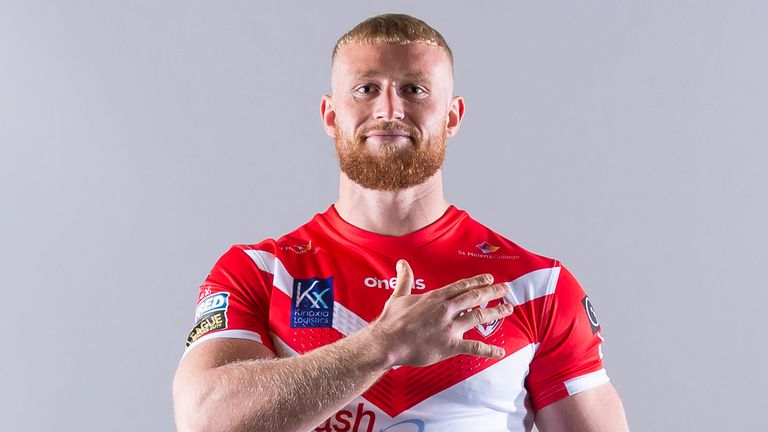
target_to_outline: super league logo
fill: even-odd
[[[323,328],[332,327],[334,299],[333,294],[333,276],[326,279],[315,278],[305,279],[294,279],[291,302],[290,328]]]

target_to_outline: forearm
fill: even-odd
[[[205,371],[198,383],[200,389],[196,412],[204,430],[268,431],[304,431],[311,430],[366,390],[388,369],[388,362],[371,347],[373,338],[367,328],[356,334],[298,357],[279,359],[263,359],[235,362]]]

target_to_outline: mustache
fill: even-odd
[[[418,136],[418,130],[412,127],[396,122],[383,122],[376,125],[371,126],[360,131],[359,136],[364,138],[368,133],[376,131],[393,131],[405,133],[412,137]]]

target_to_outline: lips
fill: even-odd
[[[410,134],[406,132],[394,131],[372,131],[368,133],[367,132],[366,137],[409,137],[410,139]]]

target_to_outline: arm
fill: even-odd
[[[462,340],[463,333],[479,323],[489,322],[511,314],[513,309],[507,304],[488,309],[476,309],[474,313],[461,314],[466,310],[482,303],[501,297],[507,293],[505,285],[488,286],[493,282],[480,276],[462,280],[426,294],[410,295],[413,277],[410,267],[404,260],[397,270],[397,284],[380,317],[368,327],[344,339],[294,358],[275,359],[271,351],[257,342],[241,340],[210,340],[196,347],[182,360],[174,380],[174,398],[178,430],[237,430],[299,431],[312,429],[367,389],[393,365],[425,366],[461,353],[492,358],[503,358],[503,349],[475,341]]]
[[[538,429],[542,432],[628,432],[629,430],[621,400],[610,382],[602,385],[560,400],[546,406],[537,412],[535,421]]]
[[[240,339],[216,339],[205,342],[190,352],[181,363],[174,379],[174,392],[177,426],[180,431],[195,430],[246,430],[293,431],[310,430],[373,384],[388,368],[386,357],[367,347],[373,346],[369,328],[300,357],[276,359],[268,349],[258,342]]]

